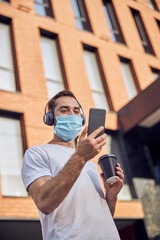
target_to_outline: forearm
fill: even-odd
[[[109,207],[110,211],[112,215],[113,217],[114,215],[117,201],[117,196],[116,196],[112,198],[106,193],[106,200]]]
[[[69,160],[62,170],[61,170],[57,176],[53,178],[48,181],[41,187],[39,192],[37,196],[36,197],[36,201],[35,201],[37,206],[43,213],[48,214],[50,213],[59,206],[59,205],[65,198],[74,184],[81,172],[81,171],[85,164],[85,162],[83,158],[75,154],[69,159]]]

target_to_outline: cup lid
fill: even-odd
[[[98,160],[98,165],[99,163],[102,159],[109,157],[112,157],[116,159],[117,159],[115,155],[111,154],[105,154],[101,156]]]

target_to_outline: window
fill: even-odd
[[[116,42],[124,43],[125,44],[124,38],[122,34],[118,20],[116,16],[116,14],[113,6],[112,1],[107,0],[103,0],[104,5],[104,9],[108,24],[111,32],[112,40]]]
[[[148,36],[144,25],[139,12],[135,10],[131,9],[133,17],[137,27],[137,29],[139,33],[142,44],[146,53],[149,53],[154,55],[154,52]]]
[[[102,108],[107,110],[105,111],[109,111],[109,107],[105,93],[103,85],[102,80],[99,69],[97,60],[96,55],[94,51],[86,50],[84,50],[84,57],[87,73],[91,89],[94,102],[96,108]]]
[[[130,99],[134,98],[137,94],[137,89],[135,83],[135,77],[136,79],[135,74],[133,68],[133,67],[130,60],[123,58],[120,57],[120,64],[121,64],[120,66],[122,74],[124,81],[128,94],[128,95]]]
[[[156,80],[160,75],[160,70],[156,69],[151,67],[152,75],[153,80]]]
[[[157,10],[158,12],[158,8],[156,3],[155,0],[147,0],[149,8],[153,10]]]
[[[8,0],[0,0],[0,2],[5,2],[10,3],[10,1]]]
[[[3,196],[18,196],[16,197],[28,196],[21,179],[21,169],[23,154],[23,145],[22,141],[21,124],[20,119],[15,117],[16,118],[11,118],[1,114],[0,119],[0,149],[1,147],[0,156],[0,165],[1,187],[1,191]]]
[[[158,20],[156,20],[156,21],[158,25],[160,31],[160,21]]]
[[[72,0],[72,4],[73,8],[76,21],[77,28],[81,30],[93,31],[91,29],[90,21],[89,23],[89,17],[88,17],[84,2],[84,0]]]
[[[41,36],[41,47],[43,63],[45,75],[47,82],[48,95],[49,99],[58,92],[64,89],[64,86],[62,73],[60,63],[59,56],[58,52],[56,39],[50,38],[45,36]]]
[[[35,10],[36,14],[43,16],[54,17],[53,14],[50,0],[35,0],[34,2]]]
[[[16,91],[15,72],[13,58],[12,45],[11,40],[10,25],[0,22],[0,88],[1,90],[12,91]]]

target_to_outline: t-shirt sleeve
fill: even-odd
[[[51,176],[51,172],[49,166],[49,162],[47,154],[43,151],[41,150],[37,147],[32,147],[27,150],[24,155],[22,165],[22,179],[24,184],[26,188],[27,189],[30,184],[34,181],[40,177],[45,176]]]

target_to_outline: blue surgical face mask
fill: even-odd
[[[78,135],[82,128],[82,123],[83,119],[79,116],[75,115],[67,115],[65,116],[56,116],[56,125],[54,129],[54,133],[61,139],[66,142],[69,142],[75,139]]]

